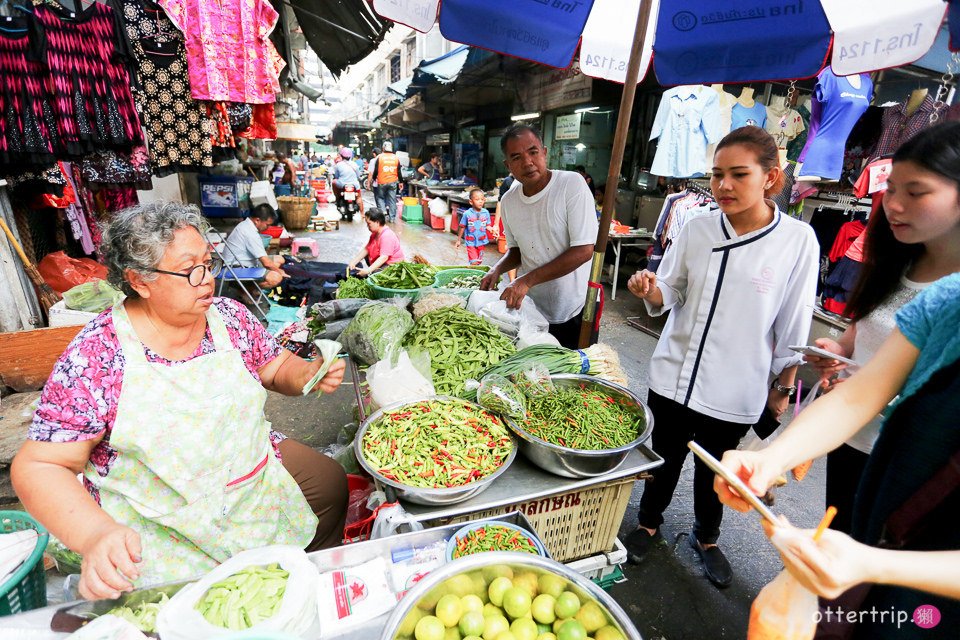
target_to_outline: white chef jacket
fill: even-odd
[[[802,362],[802,357],[789,349],[789,345],[806,344],[810,330],[818,270],[819,250],[817,239],[809,225],[782,214],[769,200],[775,209],[773,221],[765,227],[738,237],[724,214],[719,211],[689,220],[665,255],[656,275],[664,303],[662,307],[646,306],[652,316],[672,310],[651,360],[649,389],[705,415],[733,423],[754,424],[767,404],[769,374]]]

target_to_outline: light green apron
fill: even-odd
[[[248,371],[238,350],[233,347],[220,313],[212,306],[206,315],[216,352],[169,366],[148,361],[123,305],[115,306],[112,317],[125,360],[122,388],[110,441],[118,456],[104,479],[89,462],[84,476],[99,489],[102,508],[118,522],[131,527],[141,535],[143,561],[137,586],[191,577],[206,571],[243,550],[271,544],[289,544],[305,548],[314,537],[318,521],[295,481],[276,457],[269,439],[270,424],[262,413],[267,392]]]

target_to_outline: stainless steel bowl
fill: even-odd
[[[449,579],[456,576],[494,565],[504,565],[538,573],[547,572],[560,576],[571,583],[567,588],[576,593],[582,602],[588,597],[600,603],[628,640],[642,640],[641,636],[624,610],[617,604],[613,598],[588,579],[564,565],[552,560],[532,555],[507,552],[489,552],[473,555],[450,562],[431,572],[411,589],[398,604],[386,622],[379,640],[394,640],[404,619],[423,597]]]
[[[381,483],[395,489],[398,498],[414,503],[425,505],[449,505],[465,501],[482,492],[498,477],[505,472],[516,457],[517,447],[515,442],[507,458],[499,468],[489,475],[463,486],[432,489],[413,487],[386,478],[370,465],[363,456],[362,444],[363,438],[369,426],[378,420],[384,413],[410,405],[430,400],[442,400],[459,402],[481,411],[486,411],[482,406],[462,399],[449,396],[431,396],[412,402],[401,402],[388,405],[371,414],[362,424],[354,440],[354,450],[359,463],[368,473]]]
[[[520,451],[538,467],[560,476],[575,478],[600,476],[610,472],[620,465],[632,449],[647,440],[652,432],[654,418],[647,405],[628,389],[616,384],[592,376],[571,374],[551,375],[554,385],[561,388],[583,386],[588,389],[595,389],[616,399],[643,417],[645,426],[635,440],[619,448],[603,450],[584,450],[565,447],[550,443],[527,432],[517,423],[511,419],[506,419],[506,423],[518,438]]]

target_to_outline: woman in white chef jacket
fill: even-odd
[[[688,449],[687,442],[692,439],[716,456],[735,447],[767,406],[776,417],[783,413],[795,392],[794,379],[801,360],[788,346],[807,343],[816,291],[819,249],[815,235],[808,225],[785,215],[767,197],[781,192],[784,180],[774,139],[760,127],[748,126],[733,130],[717,145],[710,188],[721,210],[688,220],[663,259],[657,274],[641,270],[630,279],[628,289],[643,300],[651,316],[671,311],[651,361],[648,403],[656,419],[651,446],[665,461],[645,488],[639,511],[639,527],[626,538],[630,561],[639,563],[658,538],[664,511],[672,499]],[[694,476],[695,523],[689,541],[701,557],[707,577],[718,587],[730,586],[733,571],[717,545],[723,508],[712,488],[713,473],[697,459]]]

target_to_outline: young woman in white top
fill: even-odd
[[[651,361],[648,402],[656,421],[651,446],[665,461],[645,488],[639,511],[639,527],[626,538],[630,560],[638,563],[657,539],[664,511],[672,499],[688,449],[687,441],[694,440],[715,455],[734,447],[767,408],[777,417],[785,410],[793,393],[796,371],[801,359],[788,346],[807,342],[814,304],[819,252],[816,236],[808,225],[782,214],[769,197],[780,192],[784,180],[774,139],[760,127],[748,126],[734,130],[717,144],[710,187],[721,211],[689,220],[665,255],[657,274],[642,270],[627,283],[631,292],[643,299],[651,316],[671,311]],[[723,508],[712,488],[712,473],[697,459],[694,476],[694,505],[696,521],[689,541],[703,561],[707,577],[718,587],[730,586],[733,572],[717,545]]]
[[[949,122],[925,130],[901,146],[894,155],[892,169],[882,207],[872,217],[866,231],[863,266],[855,289],[846,307],[846,314],[854,321],[838,340],[818,339],[815,344],[829,351],[864,364],[870,360],[895,327],[894,313],[933,281],[960,270],[960,122]],[[827,456],[826,501],[839,509],[831,527],[850,534],[854,498],[863,470],[880,430],[881,419],[879,415],[843,445]],[[834,359],[808,357],[808,361],[820,370],[825,389],[830,389],[846,377],[836,375],[847,366]]]

